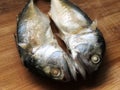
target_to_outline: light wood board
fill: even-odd
[[[72,83],[60,83],[52,81],[42,79],[32,73],[25,68],[21,62],[15,41],[14,35],[16,31],[16,18],[19,13],[22,9],[27,1],[28,0],[0,0],[0,90],[120,90],[120,1],[118,0],[71,0],[75,3],[90,16],[93,20],[97,18],[98,24],[98,28],[100,29],[104,36],[106,43],[106,51],[104,59],[104,62],[98,74],[93,81],[87,81],[85,82],[81,81]],[[45,13],[47,14],[48,10],[49,12],[49,7],[50,3],[45,1],[46,0],[38,0],[37,6]]]

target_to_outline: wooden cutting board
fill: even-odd
[[[0,0],[0,90],[120,90],[120,1],[118,0],[71,0],[75,3],[80,6],[82,10],[83,10],[93,19],[97,19],[98,21],[98,28],[100,29],[104,36],[107,45],[106,50],[104,61],[102,66],[100,70],[94,78],[94,79],[87,81],[80,81],[72,83],[73,82],[67,83],[60,83],[53,81],[46,80],[36,75],[35,75],[26,69],[21,62],[20,59],[17,49],[14,35],[16,31],[16,18],[18,14],[22,9],[27,1],[28,0]],[[50,3],[48,1],[50,0],[38,0],[37,6],[45,13],[49,12],[49,7]]]

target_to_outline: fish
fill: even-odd
[[[47,77],[54,80],[63,81],[68,81],[72,80],[71,76],[70,71],[73,72],[73,75],[76,76],[74,65],[72,65],[72,59],[60,46],[52,31],[51,24],[50,26],[50,21],[49,17],[40,10],[35,4],[33,0],[29,0],[20,14],[18,18],[17,25],[17,33],[16,40],[18,47],[21,59],[25,66],[31,70],[35,71],[36,72],[41,76]]]
[[[75,73],[81,75],[85,80],[87,77],[87,75],[91,75],[97,71],[101,65],[102,61],[103,63],[103,58],[105,50],[106,44],[105,46],[105,41],[102,33],[97,27],[97,20],[92,21],[88,15],[74,3],[69,0],[51,0],[51,2],[50,9],[48,13],[50,17],[51,18],[58,29],[58,33],[56,33],[57,36],[63,40],[66,45],[68,50],[70,51],[69,55],[71,56],[74,63],[75,71],[76,69]],[[77,78],[77,77],[73,75],[73,76]]]

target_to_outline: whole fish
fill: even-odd
[[[62,81],[67,81],[71,80],[71,76],[69,72],[71,69],[71,72],[75,71],[75,70],[74,66],[71,65],[72,61],[68,54],[59,46],[57,41],[54,36],[51,29],[50,22],[49,18],[44,14],[40,11],[34,3],[33,0],[29,0],[27,4],[19,16],[17,26],[17,42],[19,49],[20,55],[25,66],[31,69],[44,76],[46,76],[53,79]]]
[[[68,0],[51,0],[51,8],[49,12],[49,15],[54,22],[58,28],[59,30],[59,34],[57,34],[65,43],[68,48],[71,52],[70,56],[71,56],[74,62],[73,66],[75,67],[75,73],[78,73],[82,75],[84,79],[86,76],[86,72],[89,76],[90,75],[98,69],[101,63],[103,58],[103,54],[105,50],[105,42],[102,33],[98,30],[97,25],[96,19],[95,21],[93,21],[88,17],[86,13],[81,10],[78,6]],[[76,74],[72,75],[77,78],[78,77],[74,76]]]

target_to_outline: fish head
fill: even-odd
[[[104,37],[103,39],[101,32],[100,34],[99,30],[96,29],[95,33],[94,31],[95,35],[92,36],[92,33],[86,35],[85,38],[89,38],[87,40],[89,41],[85,41],[87,39],[83,39],[85,42],[80,44],[76,45],[75,49],[77,54],[77,57],[83,67],[87,72],[88,74],[92,74],[93,72],[97,71],[102,61],[104,52],[105,50],[105,46]],[[84,36],[82,37],[84,38]],[[95,40],[92,40],[93,39]]]
[[[47,76],[48,76],[53,79],[61,81],[69,81],[70,79],[70,75],[68,69],[67,62],[66,64],[66,59],[69,59],[65,56],[66,55],[62,53],[64,52],[58,51],[54,52],[53,52],[47,60],[46,65],[43,69],[43,70]]]
[[[92,73],[98,69],[102,61],[102,57],[101,52],[98,52],[94,49],[96,48],[90,48],[94,50],[90,51],[92,50],[89,50],[84,53],[78,53],[78,56],[79,60],[82,64],[84,68],[87,72],[87,73],[91,74]],[[96,49],[98,49],[97,47]],[[87,51],[87,48],[86,49]]]
[[[52,46],[44,46],[46,47],[39,50],[35,53],[34,57],[36,61],[35,67],[36,65],[38,70],[39,69],[38,71],[43,72],[43,75],[55,80],[62,81],[69,81],[70,79],[69,69],[67,64],[66,60],[70,58],[68,57],[67,56],[63,51],[62,51],[58,49],[56,49]]]

